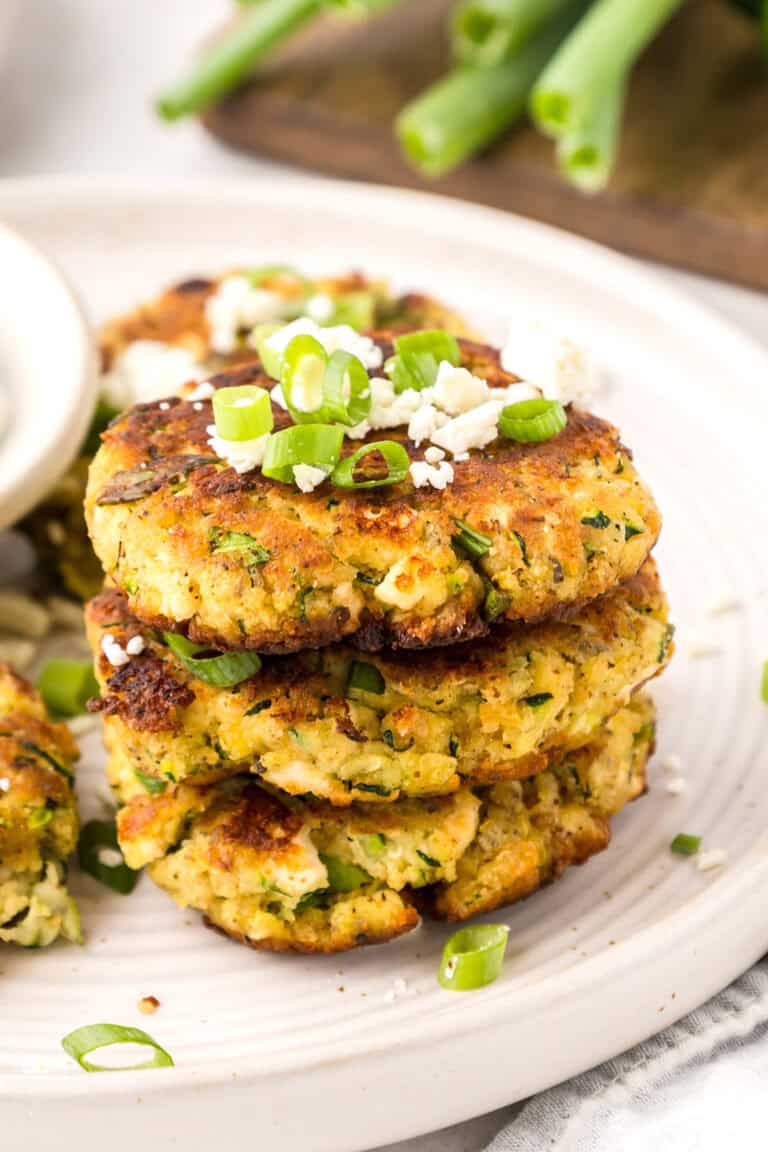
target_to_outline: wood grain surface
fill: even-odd
[[[526,125],[512,131],[488,153],[441,180],[425,181],[404,163],[393,135],[392,123],[397,111],[450,65],[445,22],[452,0],[412,0],[367,23],[319,22],[292,42],[252,83],[204,117],[209,130],[231,146],[328,174],[423,188],[495,206],[558,225],[621,249],[760,288],[768,288],[768,74],[760,55],[755,25],[720,0],[690,0],[643,58],[633,75],[617,170],[607,191],[590,198],[566,186],[555,171],[552,144]]]

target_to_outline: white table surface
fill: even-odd
[[[151,110],[151,96],[181,68],[201,39],[233,10],[232,0],[0,0],[0,177],[71,173],[109,173],[126,176],[171,175],[185,179],[226,175],[264,181],[283,168],[232,153],[215,143],[194,124],[166,126],[157,121]],[[661,274],[681,284],[768,345],[768,296],[664,269]],[[517,1109],[513,1107],[436,1134],[389,1147],[388,1152],[478,1152]],[[6,25],[12,25],[13,33],[3,46]],[[467,1090],[471,1093],[471,1073],[468,1069]]]

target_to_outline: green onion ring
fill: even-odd
[[[84,713],[88,699],[99,696],[99,688],[94,676],[92,662],[68,659],[54,659],[47,662],[43,667],[37,682],[37,687],[50,714],[54,717],[73,717]]]
[[[226,440],[239,442],[256,439],[271,431],[274,423],[270,395],[265,389],[253,385],[219,388],[212,397],[212,403],[217,435]]]
[[[283,353],[271,348],[268,344],[268,339],[285,325],[278,323],[263,323],[254,328],[250,338],[257,351],[262,367],[267,375],[276,381],[280,381]]]
[[[397,337],[394,341],[395,354],[387,363],[385,367],[397,393],[410,389],[420,391],[435,384],[440,363],[444,360],[455,366],[460,364],[461,358],[457,339],[445,330],[422,330]]]
[[[71,1032],[62,1039],[61,1043],[64,1050],[87,1072],[133,1071],[153,1068],[174,1066],[174,1062],[170,1054],[145,1032],[138,1028],[107,1023],[100,1023],[91,1025],[85,1025]],[[96,1064],[86,1059],[89,1054],[99,1049],[125,1043],[139,1044],[153,1049],[153,1054],[150,1059],[142,1063],[120,1067]]]
[[[194,644],[185,637],[177,633],[165,632],[164,638],[167,645],[188,671],[205,683],[218,687],[233,687],[257,673],[261,667],[261,660],[257,653],[250,651],[235,651],[203,657],[198,656],[200,652],[211,651],[204,645]]]
[[[552,438],[565,428],[567,421],[567,416],[564,408],[557,400],[531,399],[505,406],[499,417],[499,428],[502,434],[509,439],[521,442],[542,442]]]
[[[101,820],[92,820],[85,824],[80,833],[77,851],[81,869],[112,890],[124,895],[132,892],[138,881],[140,873],[128,867],[122,858],[122,853],[118,842],[115,821]],[[114,865],[105,863],[100,857],[102,848],[120,854],[122,860]]]
[[[408,474],[410,463],[408,454],[401,444],[391,440],[368,443],[342,460],[337,464],[331,477],[332,483],[339,487],[353,489],[365,489],[401,483]],[[385,477],[356,481],[355,472],[360,463],[365,457],[377,451],[384,457],[388,471]]]
[[[695,855],[698,851],[700,847],[702,837],[688,834],[681,833],[676,835],[670,845],[670,850],[677,854],[687,856]]]
[[[452,935],[445,945],[438,975],[439,984],[446,989],[460,991],[479,989],[495,981],[500,974],[508,940],[509,928],[505,925],[478,925],[464,928]]]
[[[323,345],[309,334],[301,334],[294,337],[287,346],[282,356],[280,376],[280,383],[287,408],[295,423],[331,423],[336,417],[328,415],[324,401],[324,380],[328,357]],[[307,406],[297,403],[297,393],[299,389],[309,393],[308,399],[316,399],[316,403]]]
[[[361,360],[352,354],[340,350],[333,353],[327,363],[324,380],[324,403],[329,419],[351,427],[360,423],[369,415],[371,404],[371,392],[368,374]]]
[[[344,437],[343,428],[328,424],[299,424],[284,429],[270,436],[267,442],[261,469],[263,475],[283,483],[294,483],[293,468],[299,464],[305,464],[322,469],[330,474],[338,462]]]

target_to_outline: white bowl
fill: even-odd
[[[18,520],[42,498],[74,458],[87,429],[95,406],[98,379],[95,347],[85,315],[68,282],[43,255],[12,230],[0,225],[0,428],[0,530]]]

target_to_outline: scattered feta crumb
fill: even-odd
[[[201,381],[194,390],[187,395],[186,400],[194,403],[210,399],[214,394],[215,390],[212,384],[208,381]]]
[[[442,361],[439,366],[434,388],[434,399],[437,406],[450,415],[457,415],[475,408],[487,399],[489,390],[486,381],[474,375],[467,368],[454,366],[449,361]]]
[[[709,615],[714,616],[720,616],[741,609],[742,603],[739,599],[732,595],[724,594],[714,601],[709,608]]]
[[[192,406],[195,411],[202,411],[203,409],[203,403],[199,401],[195,401]]]
[[[290,303],[283,295],[254,286],[246,276],[231,276],[222,280],[215,291],[206,301],[205,312],[210,331],[211,348],[220,353],[227,354],[235,351],[242,333],[247,332],[262,323],[278,321],[283,318]]]
[[[558,334],[539,321],[521,320],[513,324],[501,353],[501,365],[506,371],[516,374],[525,382],[536,387],[546,399],[557,400],[564,404],[586,399],[595,389],[595,374],[590,357],[586,349],[568,336]]]
[[[424,440],[431,440],[438,428],[444,425],[449,418],[442,414],[434,405],[424,404],[413,413],[408,424],[408,437],[418,448]]]
[[[371,430],[371,424],[365,419],[358,424],[350,427],[344,427],[344,432],[346,437],[353,440],[361,440],[365,438]]]
[[[498,419],[502,406],[498,401],[488,401],[476,408],[450,419],[441,427],[435,431],[431,438],[432,442],[455,455],[468,451],[472,448],[481,449],[496,438]]]
[[[671,795],[680,795],[686,791],[687,787],[687,781],[681,776],[669,778],[665,785],[665,790]]]
[[[697,855],[696,862],[696,866],[701,872],[713,870],[721,867],[727,862],[728,856],[727,851],[720,849],[714,849]]]
[[[144,639],[138,634],[130,638],[126,644],[125,649],[126,653],[130,656],[135,656],[141,654],[144,650],[145,646]]]
[[[385,1002],[392,1003],[398,998],[407,994],[408,990],[408,983],[402,978],[396,978],[393,983],[390,989],[388,989],[384,996]]]
[[[107,633],[102,639],[101,646],[102,651],[109,663],[114,667],[119,667],[123,666],[129,662],[130,657],[120,644],[111,634]]]
[[[160,1001],[154,996],[144,996],[138,1002],[138,1009],[142,1014],[149,1015],[154,1014],[160,1006]]]
[[[161,401],[158,408],[162,411],[166,411],[170,409],[170,404],[166,401]]]
[[[327,477],[327,472],[321,468],[305,464],[298,464],[293,466],[293,474],[294,480],[297,486],[302,492],[307,493],[311,492],[317,487],[324,482]]]
[[[282,354],[293,339],[299,335],[309,335],[318,341],[329,355],[338,350],[345,351],[361,360],[367,369],[375,370],[381,367],[383,360],[382,352],[371,338],[359,334],[349,325],[322,327],[309,317],[302,317],[275,331],[265,342],[267,347],[275,353]]]
[[[273,402],[283,409],[287,411],[287,404],[285,400],[281,385],[277,384],[272,389],[270,395]]]
[[[444,490],[454,479],[454,471],[452,465],[445,460],[441,460],[436,466],[424,461],[416,461],[411,464],[409,469],[412,480],[416,488],[421,488],[429,485],[438,490]]]
[[[432,465],[437,464],[445,458],[445,452],[441,449],[433,446],[426,449],[424,454],[425,460]]]
[[[326,293],[317,293],[311,297],[306,303],[305,310],[310,319],[320,324],[326,323],[332,318],[334,311],[334,303],[332,298]]]
[[[661,760],[661,768],[667,776],[678,776],[681,774],[682,762],[680,756],[674,753],[670,753]]]
[[[224,439],[216,434],[216,425],[208,425],[207,431],[209,436],[208,444],[217,457],[223,460],[239,474],[244,474],[261,465],[263,460],[269,433],[253,439],[241,441],[235,441]]]
[[[0,779],[0,792],[8,792],[10,787],[10,782],[8,778],[4,777]]]
[[[138,340],[127,345],[116,358],[110,370],[101,377],[101,390],[109,402],[121,410],[133,404],[161,400],[178,392],[184,383],[202,379],[203,369],[191,352],[184,348],[158,341]]]
[[[470,458],[470,455],[468,451],[457,453],[453,456],[454,463],[464,462]]]

